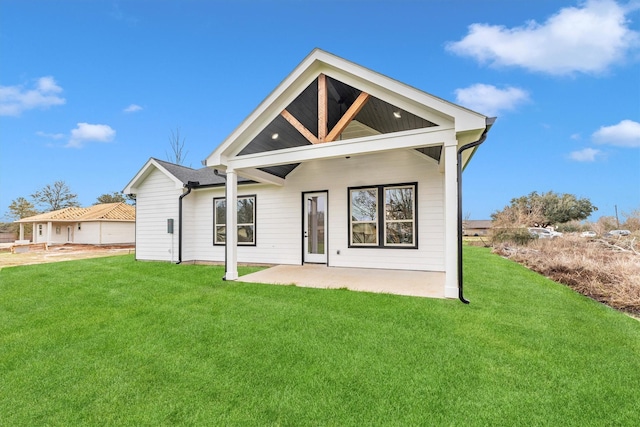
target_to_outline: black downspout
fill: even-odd
[[[188,181],[185,187],[187,188],[187,192],[182,194],[179,198],[179,218],[178,231],[179,235],[178,260],[176,264],[181,264],[182,260],[182,226],[183,222],[182,213],[183,198],[190,194],[191,190],[195,187],[199,185],[199,181]]]
[[[462,218],[463,218],[462,209],[462,153],[468,149],[476,147],[480,145],[485,141],[489,130],[495,121],[495,117],[486,119],[486,127],[480,139],[474,142],[464,145],[457,150],[457,202],[458,240],[457,244],[458,248],[458,260],[457,264],[458,274],[458,299],[465,304],[469,304],[471,302],[464,298],[463,289],[463,241],[462,237],[463,233]]]
[[[227,240],[225,235],[224,254],[224,268],[225,274],[222,278],[223,281],[226,281],[227,263]],[[227,179],[226,174],[222,174],[217,170],[219,169],[214,169],[214,174],[224,179],[225,181],[225,209],[226,207],[226,191]],[[227,232],[227,217],[225,213],[225,232]],[[215,235],[214,236],[214,241],[215,239]],[[215,210],[215,205],[214,208]],[[215,229],[214,232],[215,233]]]

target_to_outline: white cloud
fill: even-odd
[[[81,148],[86,142],[111,142],[115,136],[116,131],[109,126],[108,125],[100,124],[78,123],[76,128],[71,131],[71,137],[66,147]]]
[[[640,147],[640,123],[630,120],[623,120],[619,123],[611,126],[604,126],[592,134],[593,141],[599,144],[605,144],[623,147]]]
[[[136,104],[131,104],[122,111],[126,113],[131,113],[140,111],[144,108]]]
[[[61,139],[65,137],[65,135],[61,133],[54,133],[56,134],[41,132],[43,131],[38,131],[37,130],[36,135],[41,137],[48,138],[52,139],[57,140]]]
[[[562,9],[542,24],[531,21],[520,27],[509,28],[502,26],[475,23],[469,26],[469,33],[462,40],[448,43],[447,49],[459,55],[472,57],[481,62],[497,66],[517,66],[533,71],[559,75],[570,74],[576,72],[595,74],[604,72],[613,64],[623,60],[628,51],[639,45],[640,34],[628,28],[629,21],[625,16],[639,7],[629,5],[625,7],[612,0],[589,0],[576,7],[568,7]]]
[[[0,116],[18,116],[24,111],[39,108],[47,108],[52,106],[65,104],[66,100],[58,95],[64,90],[57,85],[53,77],[47,76],[38,79],[32,89],[26,89],[22,85],[10,86],[0,86]]]
[[[578,151],[574,151],[569,154],[570,159],[581,162],[594,162],[597,156],[601,155],[601,151],[596,149],[590,148],[586,148]]]
[[[480,84],[475,84],[469,87],[455,90],[456,98],[456,102],[461,105],[472,110],[488,116],[495,116],[502,111],[515,109],[519,105],[529,101],[529,96],[528,92],[522,89],[514,87],[507,87],[503,89],[498,88],[492,85]]]

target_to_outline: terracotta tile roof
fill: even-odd
[[[88,208],[72,207],[24,218],[16,222],[28,223],[43,222],[67,222],[90,221],[135,221],[135,207],[122,202],[120,203],[111,203],[94,205]]]

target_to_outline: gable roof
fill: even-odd
[[[126,194],[135,193],[138,185],[154,170],[159,170],[172,180],[175,184],[175,189],[180,189],[185,187],[190,183],[199,183],[192,188],[218,186],[225,186],[225,181],[224,176],[216,175],[214,168],[204,167],[199,169],[195,169],[154,158],[150,158],[137,174],[127,185],[123,191]],[[239,177],[237,183],[248,183],[255,182],[250,180]]]
[[[75,207],[69,207],[54,211],[44,213],[29,217],[23,218],[14,222],[23,223],[48,222],[69,222],[92,221],[124,221],[126,222],[135,221],[135,207],[122,202],[118,203],[114,203],[98,204],[87,208]]]
[[[234,160],[241,158],[257,159],[251,162],[235,162],[239,169],[253,168],[284,178],[298,163],[285,163],[285,158],[270,156],[274,151],[298,153],[291,159],[304,161],[314,158],[309,153],[299,154],[307,150],[315,150],[319,157],[329,158],[329,152],[320,148],[326,142],[337,145],[350,138],[357,140],[368,138],[372,140],[381,135],[393,134],[393,139],[387,137],[377,150],[382,151],[396,148],[414,148],[439,162],[440,151],[437,146],[442,147],[444,137],[456,140],[459,146],[478,140],[487,128],[487,117],[424,92],[316,48],[205,160],[205,165],[213,167],[234,166]],[[400,142],[402,136],[422,134],[431,133],[432,138],[423,143],[416,140]],[[350,154],[366,153],[367,144],[354,145]],[[468,152],[462,160],[465,164],[473,153]],[[339,155],[345,155],[344,148]]]

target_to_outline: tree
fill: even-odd
[[[7,216],[13,221],[32,216],[39,214],[32,203],[23,197],[19,197],[13,201],[8,207],[9,211]],[[19,228],[18,224],[12,224],[6,227],[12,231],[12,232],[16,232]],[[32,224],[25,224],[25,232],[30,235],[31,232]]]
[[[28,217],[38,214],[38,212],[33,204],[29,201],[22,197],[18,197],[18,198],[12,201],[8,208],[9,210],[8,216],[13,220],[17,220]]]
[[[126,200],[123,194],[119,192],[114,192],[110,193],[106,193],[98,197],[96,203],[93,204],[113,203],[117,203],[126,202]]]
[[[56,181],[53,185],[49,184],[40,190],[31,195],[36,205],[43,206],[45,212],[53,211],[69,207],[75,207],[79,206],[76,194],[72,193],[64,181]]]
[[[167,157],[167,160],[176,164],[181,165],[183,164],[188,152],[184,152],[185,139],[180,137],[180,128],[178,127],[175,132],[172,129],[169,140],[172,154],[166,153]]]
[[[492,219],[505,224],[509,224],[539,227],[547,227],[551,225],[563,224],[572,221],[578,221],[587,219],[597,208],[587,198],[578,198],[570,193],[558,194],[551,191],[541,194],[534,191],[528,195],[512,199],[510,205],[505,207],[502,211],[498,211],[492,214]]]

